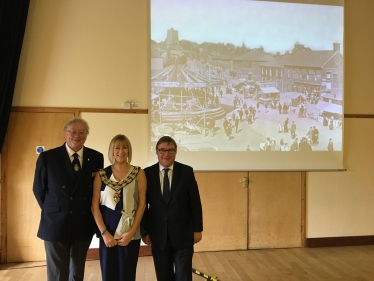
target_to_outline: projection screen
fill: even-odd
[[[344,119],[343,104],[343,38],[344,28],[343,23],[344,1],[263,1],[241,0],[151,0],[151,39],[149,131],[149,165],[157,161],[155,146],[161,136],[168,135],[174,138],[178,145],[176,160],[189,165],[200,171],[280,171],[343,170],[343,123]]]

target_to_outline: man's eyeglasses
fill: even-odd
[[[77,136],[81,137],[86,135],[87,133],[84,131],[78,131],[80,132],[67,130],[65,131],[69,133],[69,135],[73,136]]]
[[[158,151],[160,154],[164,154],[167,153],[171,155],[175,153],[176,149],[167,149],[169,150],[162,149],[158,149]]]

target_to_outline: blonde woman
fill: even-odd
[[[97,172],[94,182],[94,190],[92,202],[92,211],[98,230],[97,234],[100,239],[100,263],[103,281],[118,281],[122,280],[131,281],[135,281],[136,277],[136,269],[140,245],[140,224],[145,208],[146,182],[145,173],[140,167],[131,165],[132,153],[132,148],[129,139],[123,135],[116,135],[111,141],[109,146],[108,155],[109,161],[113,164]]]

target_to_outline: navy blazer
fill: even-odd
[[[203,231],[203,223],[201,202],[198,187],[192,167],[182,164],[178,162],[174,162],[170,194],[168,202],[164,201],[161,190],[159,171],[159,162],[153,165],[144,169],[147,180],[147,190],[146,194],[147,206],[143,217],[142,226],[146,233],[150,235],[152,246],[159,250],[163,250],[168,235],[173,247],[177,249],[181,249],[189,247],[194,244],[193,233]]]
[[[79,178],[77,181],[65,144],[61,146],[41,153],[37,159],[33,187],[33,191],[37,201],[41,209],[41,218],[37,236],[46,241],[54,242],[71,243],[94,236],[95,224],[91,211],[93,188],[93,182],[96,172],[103,167],[104,159],[101,153],[90,148],[84,147],[83,153],[82,170]]]

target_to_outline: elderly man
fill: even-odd
[[[91,211],[91,205],[93,190],[93,182],[96,172],[103,167],[103,155],[99,152],[84,146],[89,130],[87,122],[81,118],[74,118],[65,124],[63,130],[66,142],[62,146],[48,150],[40,154],[36,163],[33,191],[41,210],[41,218],[37,236],[44,241],[47,265],[47,276],[49,281],[73,281],[83,281],[86,255],[95,230],[95,225]]]

